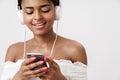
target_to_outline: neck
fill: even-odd
[[[48,34],[43,36],[34,36],[34,38],[32,40],[33,45],[40,47],[42,47],[45,46],[43,47],[47,46],[48,46],[48,47],[52,45],[55,39],[56,35],[55,33],[50,33],[52,34]]]
[[[33,40],[33,45],[37,46],[36,47],[36,48],[40,48],[45,51],[49,52],[48,56],[49,54],[50,58],[53,54],[53,52],[57,39],[57,34],[53,33],[55,34],[50,35],[52,36],[43,37],[45,38],[34,37]]]

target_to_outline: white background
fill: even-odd
[[[119,37],[120,31],[120,0],[62,0],[62,16],[60,21],[59,22],[59,29],[58,33],[63,36],[76,40],[82,43],[86,49],[87,54],[88,58],[88,80],[120,80],[120,41],[120,35]],[[20,25],[20,23],[17,14],[17,9],[16,5],[17,5],[16,0],[0,0],[0,48],[0,62],[2,63],[4,60],[5,54],[7,49],[9,45],[16,42],[23,41],[24,37],[24,26]]]

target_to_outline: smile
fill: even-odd
[[[46,22],[42,22],[44,23],[35,23],[33,24],[34,28],[39,29],[43,29],[41,28],[45,27]]]

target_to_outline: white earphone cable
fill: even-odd
[[[25,26],[24,33],[24,50],[23,59],[25,59],[26,53],[26,28]]]
[[[58,22],[59,24],[58,20],[57,23],[56,34],[55,39],[52,46],[50,53],[50,58],[52,56],[55,45],[58,38],[57,31],[58,33]]]

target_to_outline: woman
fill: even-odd
[[[36,79],[41,80],[86,80],[86,71],[87,59],[85,50],[83,46],[79,43],[73,40],[68,39],[58,35],[53,31],[53,26],[55,19],[56,21],[56,16],[57,14],[55,13],[56,9],[56,6],[59,6],[59,0],[18,0],[18,8],[22,11],[24,23],[33,33],[34,37],[31,39],[26,41],[26,48],[24,53],[24,49],[25,45],[24,42],[21,42],[13,44],[9,47],[7,52],[5,61],[11,63],[8,65],[14,65],[18,63],[20,67],[16,71],[12,77],[10,78],[13,80],[27,80],[31,79],[36,80]],[[31,64],[28,64],[36,59],[36,57],[22,59],[25,54],[26,56],[26,53],[33,52],[35,52],[33,51],[43,53],[45,57],[45,60],[45,61],[39,61]],[[46,62],[49,64],[49,67],[42,66],[44,65],[42,64]],[[39,66],[39,68],[34,70],[31,69]],[[3,68],[7,71],[2,71],[4,75],[4,72],[8,71],[10,71],[5,68]]]

